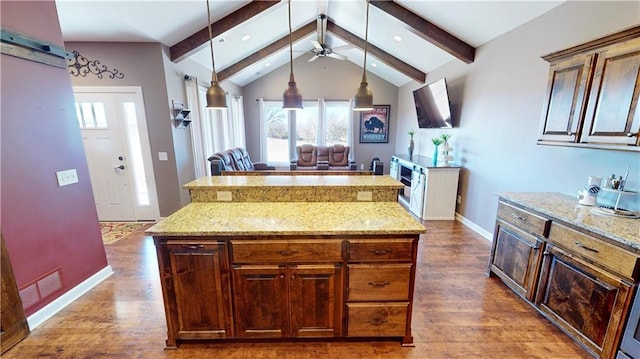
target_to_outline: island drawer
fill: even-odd
[[[596,264],[609,269],[619,274],[636,280],[640,279],[640,258],[638,255],[606,242],[555,222],[551,226],[551,227],[548,241],[555,244],[564,249],[569,253],[578,255]]]
[[[348,260],[353,261],[391,261],[404,260],[411,261],[413,252],[412,250],[413,238],[401,238],[399,239],[379,239],[349,240],[349,245],[348,250],[349,256]]]
[[[406,332],[406,325],[409,302],[402,302],[400,303],[347,303],[348,314],[348,336],[352,337],[359,336],[404,336]]]
[[[523,209],[511,205],[504,202],[500,201],[498,205],[497,217],[508,223],[509,223],[523,230],[538,236],[548,237],[549,227],[551,223],[550,219],[541,216]]]
[[[267,262],[276,263],[303,262],[338,262],[342,260],[342,240],[235,240],[231,240],[232,263],[263,263]]]
[[[409,300],[409,285],[412,265],[409,263],[404,264],[394,264],[372,265],[365,264],[359,265],[350,264],[347,266],[348,270],[348,300],[353,301],[372,301],[405,300]]]

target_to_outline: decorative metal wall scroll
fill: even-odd
[[[85,77],[90,73],[96,75],[99,79],[103,79],[103,74],[107,73],[110,79],[123,79],[125,75],[117,70],[118,69],[109,70],[106,65],[102,65],[99,60],[90,60],[81,55],[79,52],[74,50],[72,53],[74,57],[67,60],[70,74],[76,77],[80,76]]]

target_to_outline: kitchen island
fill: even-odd
[[[157,252],[168,330],[166,348],[176,348],[183,341],[230,339],[234,340],[322,338],[328,340],[351,338],[372,339],[388,338],[400,340],[404,346],[412,346],[411,321],[415,272],[419,236],[426,229],[395,201],[368,201],[268,202],[246,195],[255,201],[216,201],[191,203],[149,229],[146,233],[153,236]],[[325,194],[333,190],[325,186]],[[273,193],[265,186],[264,193]]]

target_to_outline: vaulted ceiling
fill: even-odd
[[[544,13],[559,5],[563,1],[374,1],[370,2],[367,50],[367,70],[400,87],[412,80],[423,83],[426,73],[453,60],[472,64],[475,56],[475,48]],[[169,47],[172,60],[176,62],[189,58],[211,69],[211,59],[208,38],[206,1],[173,0],[121,1],[75,0],[56,0],[64,41],[119,42],[159,42]],[[220,80],[226,79],[243,86],[289,62],[289,39],[288,6],[286,1],[210,0],[211,17],[216,67]],[[363,0],[292,0],[291,8],[293,56],[313,59],[322,67],[333,61],[350,61],[362,67],[367,3]],[[319,14],[327,14],[327,20],[319,20]]]

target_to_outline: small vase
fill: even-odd
[[[414,149],[414,143],[413,138],[410,138],[410,140],[408,148],[408,152],[409,158],[412,158]]]
[[[434,151],[432,160],[434,167],[437,164],[438,160],[438,146],[434,146]]]

